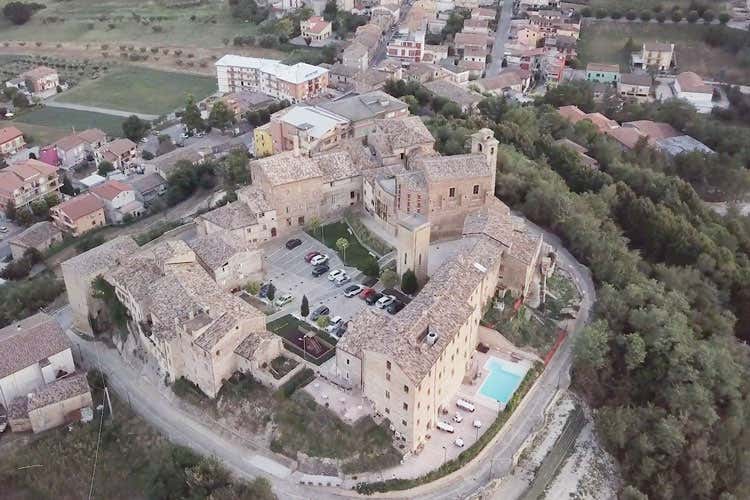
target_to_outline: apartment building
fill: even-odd
[[[103,160],[110,163],[117,169],[124,169],[136,158],[138,145],[126,138],[120,138],[102,145],[96,152],[95,157],[99,165]]]
[[[0,170],[0,209],[4,210],[11,201],[16,208],[24,207],[35,201],[43,199],[46,195],[59,194],[60,184],[57,168],[33,159],[27,159]]]
[[[296,105],[276,112],[272,115],[268,126],[273,152],[277,153],[298,149],[306,154],[328,150],[335,147],[349,135],[350,123],[347,119],[318,106]]]
[[[50,209],[50,216],[55,224],[61,230],[74,236],[79,236],[87,232],[106,225],[106,214],[104,202],[92,193],[87,193],[75,197],[55,206]]]
[[[22,131],[15,127],[6,127],[4,128],[0,128],[0,156],[9,156],[14,154],[25,146],[25,142]]]
[[[127,217],[137,217],[143,214],[145,209],[142,202],[136,199],[136,191],[132,186],[116,180],[110,180],[93,187],[88,191],[93,194],[103,202],[105,207],[105,213],[107,222],[116,224],[121,222]]]
[[[328,69],[301,63],[286,65],[277,60],[238,56],[239,55],[225,55],[215,63],[217,74],[219,92],[223,93],[247,90],[260,92],[278,99],[285,99],[293,103],[317,96],[324,92],[328,85]]]
[[[301,36],[305,39],[309,39],[316,42],[324,41],[330,38],[332,34],[332,27],[331,23],[326,21],[320,16],[313,16],[308,19],[300,21]]]
[[[400,31],[393,35],[387,45],[386,53],[388,57],[402,62],[411,63],[419,62],[422,60],[425,41],[425,32],[422,30],[414,31]]]
[[[100,148],[106,142],[107,134],[98,129],[88,129],[81,132],[68,135],[60,139],[52,144],[57,154],[60,168],[69,169],[78,165]]]
[[[648,73],[622,73],[617,84],[617,88],[618,92],[621,96],[638,100],[648,100],[651,94],[652,78]]]

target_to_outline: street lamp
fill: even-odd
[[[444,444],[442,447],[444,451],[444,455],[443,464],[444,465],[447,459],[447,448]]]
[[[302,343],[303,351],[303,359],[306,363],[306,348],[305,337],[303,334],[303,336],[298,338]]]

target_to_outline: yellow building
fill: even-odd
[[[255,157],[259,158],[272,155],[274,151],[272,135],[271,136],[269,124],[267,124],[255,129],[254,130]]]

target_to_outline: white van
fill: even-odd
[[[470,412],[474,412],[476,410],[475,409],[474,405],[462,399],[458,399],[456,402],[456,406],[466,411]]]
[[[454,433],[455,431],[454,427],[446,422],[442,421],[439,421],[436,426],[439,429],[449,433]]]

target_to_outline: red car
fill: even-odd
[[[372,288],[366,288],[359,293],[359,297],[364,300],[365,300],[371,296],[375,293],[376,293],[374,289]]]
[[[315,256],[320,255],[320,252],[316,251],[311,251],[305,255],[304,260],[309,263]]]

